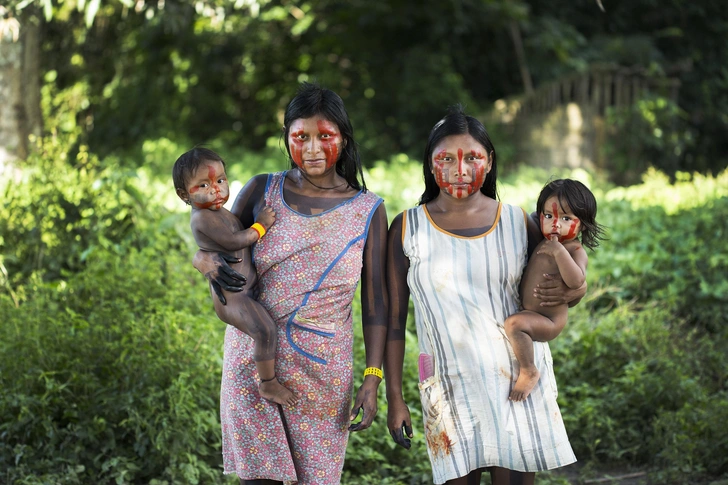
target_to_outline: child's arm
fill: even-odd
[[[252,245],[272,226],[275,220],[275,213],[271,207],[264,207],[258,215],[256,223],[263,227],[264,230],[260,232],[252,227],[238,231],[232,231],[226,223],[219,217],[210,217],[209,213],[202,217],[192,218],[193,230],[205,236],[227,251],[236,251]],[[205,213],[198,212],[199,216]]]
[[[559,269],[560,275],[566,285],[571,289],[579,288],[584,284],[588,259],[586,252],[580,244],[574,244],[573,249],[569,250],[554,237],[551,241],[546,241],[538,251],[538,254],[545,254],[553,257]]]

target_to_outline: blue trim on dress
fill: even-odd
[[[327,361],[311,354],[307,352],[293,342],[291,332],[291,327],[295,326],[301,330],[308,331],[321,336],[331,338],[335,336],[335,333],[321,331],[302,326],[293,321],[299,309],[306,305],[311,294],[319,288],[329,273],[342,257],[347,253],[351,246],[362,239],[366,240],[370,226],[371,221],[376,210],[384,200],[380,198],[374,205],[370,212],[366,222],[364,232],[350,241],[334,260],[330,264],[322,274],[314,287],[304,295],[302,302],[290,316],[286,325],[286,336],[289,343],[294,350],[308,358],[320,364],[326,365]]]

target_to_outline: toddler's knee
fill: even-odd
[[[517,313],[510,316],[506,319],[504,323],[504,327],[507,332],[517,331],[521,329],[521,322],[520,315]]]
[[[254,323],[255,332],[254,339],[266,348],[274,347],[277,339],[277,330],[274,323],[271,321],[261,320]]]

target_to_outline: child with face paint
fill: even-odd
[[[210,289],[217,315],[224,321],[250,336],[254,341],[253,358],[260,382],[259,393],[265,399],[283,405],[293,405],[298,398],[277,380],[275,370],[275,353],[277,338],[275,325],[270,316],[252,295],[256,274],[251,262],[250,249],[271,227],[275,220],[275,212],[269,207],[262,208],[253,226],[246,229],[242,227],[240,220],[223,206],[229,198],[229,190],[224,161],[212,150],[198,147],[186,152],[178,158],[173,167],[173,177],[177,195],[187,204],[191,206],[191,229],[196,242],[201,250],[211,252],[224,252],[239,261],[231,267],[247,277],[248,289],[238,293],[229,292],[211,284]],[[216,293],[221,299],[215,298]]]
[[[226,329],[221,396],[221,413],[224,473],[236,473],[243,484],[339,485],[349,433],[369,428],[376,414],[387,323],[386,262],[387,217],[382,199],[366,189],[353,129],[341,99],[335,92],[305,82],[287,107],[284,118],[283,137],[290,161],[290,170],[254,176],[239,193],[231,211],[246,228],[267,205],[277,214],[274,226],[256,245],[253,254],[260,292],[258,301],[274,320],[278,337],[276,352],[276,376],[299,398],[295,406],[275,406],[259,397],[250,374],[252,348],[250,338],[232,326]],[[233,292],[241,279],[217,254],[198,251],[193,264],[213,282]],[[353,300],[360,282],[362,329],[366,354],[366,367],[358,392],[354,392],[353,331]]]
[[[541,231],[545,239],[539,243],[529,261],[521,281],[523,310],[510,316],[505,322],[505,329],[520,367],[518,378],[509,396],[512,401],[524,401],[537,384],[540,374],[534,362],[533,341],[546,342],[552,340],[561,333],[567,321],[568,304],[551,307],[542,307],[539,301],[528,289],[536,287],[543,282],[545,274],[559,274],[569,288],[580,288],[585,282],[588,256],[584,248],[595,249],[603,237],[603,228],[596,222],[597,204],[595,198],[589,189],[580,182],[568,179],[559,179],[546,184],[539,196],[537,203]]]
[[[385,366],[388,407],[388,427],[395,442],[408,449],[411,445],[412,430],[409,410],[402,396],[402,375],[409,299],[413,300],[419,348],[419,384],[424,423],[424,434],[435,484],[461,484],[480,483],[482,473],[489,471],[493,485],[533,485],[536,471],[561,467],[575,461],[556,400],[549,344],[534,342],[537,368],[548,378],[538,391],[531,393],[529,406],[517,406],[509,397],[517,364],[503,325],[507,317],[519,311],[519,284],[530,250],[543,238],[536,222],[518,207],[498,202],[496,191],[496,151],[483,125],[457,107],[435,125],[430,133],[423,161],[425,188],[418,207],[400,213],[391,223],[388,239],[387,281],[390,307]],[[559,307],[584,296],[586,288],[571,289],[557,275],[533,290],[544,305]]]

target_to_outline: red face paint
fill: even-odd
[[[579,226],[580,222],[580,220],[576,218],[574,218],[571,222],[567,233],[564,237],[564,240],[571,240],[575,238],[577,234],[577,230]]]
[[[552,223],[552,233],[554,233],[558,232],[558,227],[559,217],[558,206],[556,202],[552,203],[552,212],[553,216]]]
[[[211,161],[197,168],[190,180],[188,184],[187,191],[189,195],[189,201],[195,209],[205,209],[218,210],[226,203],[229,197],[229,189],[223,165],[218,161]]]
[[[317,125],[321,139],[322,148],[326,156],[326,169],[330,168],[334,166],[338,160],[339,156],[339,146],[341,143],[341,136],[335,124],[330,122],[327,120],[317,120]]]
[[[489,167],[488,160],[479,149],[474,149],[473,145],[483,148],[469,135],[456,135],[451,137],[447,137],[442,141],[442,145],[445,149],[440,150],[433,156],[432,167],[436,182],[442,191],[458,199],[466,198],[479,191],[485,180]],[[456,154],[455,157],[448,154]]]
[[[555,235],[560,243],[572,240],[576,238],[580,230],[580,220],[573,215],[570,208],[564,204],[560,206],[557,198],[553,196],[546,200],[544,207],[551,207],[550,213],[547,209],[540,216],[541,227],[542,233],[546,239],[550,239]]]
[[[343,145],[343,138],[336,124],[321,117],[321,114],[310,118],[300,118],[291,123],[289,130],[288,145],[293,162],[304,172],[311,170],[315,171],[320,169],[327,170],[335,166],[339,158]]]
[[[302,154],[304,141],[300,137],[304,134],[303,130],[297,130],[297,131],[289,133],[289,147],[291,154],[292,159],[296,165],[300,167],[302,164]]]

